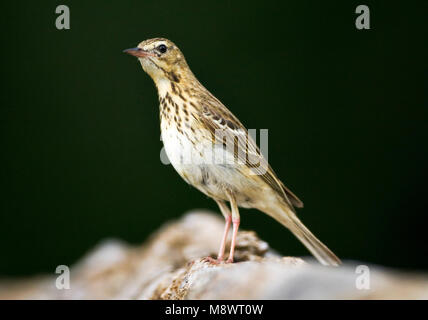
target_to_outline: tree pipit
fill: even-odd
[[[228,262],[233,262],[235,245],[240,219],[238,207],[255,208],[274,218],[290,230],[323,265],[339,265],[341,260],[310,232],[296,216],[294,207],[301,208],[303,204],[277,177],[261,153],[258,147],[239,120],[215,97],[199,82],[190,69],[182,53],[176,45],[167,39],[153,38],[142,42],[135,48],[123,51],[138,58],[144,70],[154,81],[158,91],[160,107],[161,134],[167,156],[175,169],[185,181],[216,201],[225,219],[225,227],[217,259],[218,263],[223,261],[226,241],[231,222],[233,226],[233,231]],[[225,202],[230,202],[230,207]]]

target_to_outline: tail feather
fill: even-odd
[[[282,212],[273,214],[268,214],[270,215],[290,230],[305,246],[314,256],[321,264],[329,266],[337,266],[341,264],[340,260],[332,251],[310,232],[298,218],[292,210],[287,207]]]

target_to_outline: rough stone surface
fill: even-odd
[[[96,247],[71,269],[69,290],[58,290],[55,284],[57,275],[46,275],[28,279],[6,280],[0,281],[0,299],[428,299],[428,275],[402,273],[360,262],[347,262],[339,268],[329,268],[321,266],[312,260],[305,262],[299,258],[280,256],[270,249],[267,243],[259,239],[255,233],[250,231],[239,232],[236,251],[236,264],[213,264],[203,257],[214,256],[218,248],[223,228],[223,220],[217,215],[204,212],[191,212],[178,221],[167,224],[149,238],[146,244],[138,247],[132,247],[115,240],[105,241]],[[364,287],[365,282],[356,271],[357,265],[368,265],[369,269],[370,289],[357,289],[357,283]]]

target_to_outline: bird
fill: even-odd
[[[166,154],[173,167],[185,181],[215,201],[225,219],[225,224],[217,259],[210,258],[215,263],[233,263],[237,235],[240,223],[239,208],[255,208],[273,218],[291,231],[306,247],[321,264],[329,266],[337,266],[341,264],[340,259],[309,230],[297,217],[295,208],[303,208],[303,202],[281,182],[246,129],[236,116],[199,82],[191,70],[181,50],[171,41],[165,38],[153,38],[140,42],[137,47],[122,51],[139,59],[142,68],[153,80],[158,91],[161,136]],[[232,231],[229,256],[225,260],[225,250],[231,225]]]

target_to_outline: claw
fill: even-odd
[[[207,262],[211,264],[217,265],[223,262],[222,260],[215,259],[209,256],[204,258],[203,257],[202,261]]]

